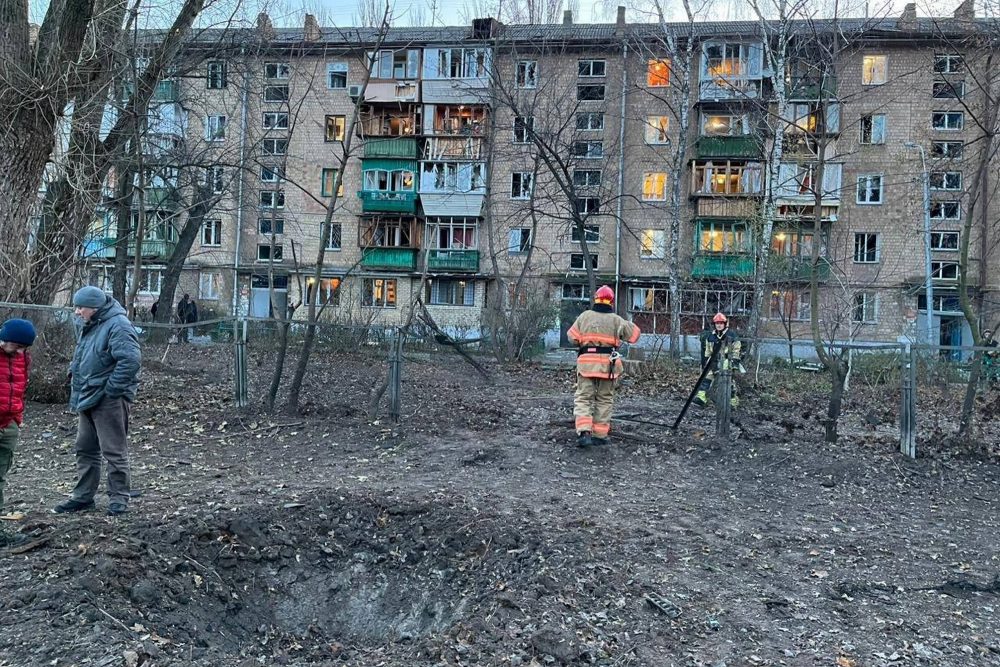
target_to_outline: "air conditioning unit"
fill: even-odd
[[[351,99],[357,99],[361,96],[362,90],[362,85],[352,85],[348,87],[348,94]]]

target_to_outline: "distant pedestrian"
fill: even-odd
[[[156,321],[155,320],[159,305],[159,301],[157,299],[152,305],[150,309],[150,312],[152,316],[154,321]]]
[[[190,297],[186,292],[178,303],[176,309],[177,322],[181,324],[187,323],[188,313],[190,306]]]
[[[31,362],[31,358],[28,349],[34,342],[36,337],[35,328],[30,321],[22,319],[9,319],[0,328],[0,418],[0,511],[4,505],[4,490],[7,474],[12,466],[19,439],[20,428],[23,421],[25,391],[27,386]],[[0,545],[16,543],[21,540],[14,534],[0,526]]]
[[[120,515],[126,513],[130,496],[130,475],[127,441],[130,409],[137,392],[141,358],[137,335],[123,307],[114,299],[95,287],[87,286],[74,293],[75,314],[83,320],[70,370],[71,376],[70,409],[79,414],[78,431],[75,447],[78,479],[69,499],[56,506],[53,511],[59,513],[77,512],[93,508],[102,473],[102,455],[107,464],[108,515]]]

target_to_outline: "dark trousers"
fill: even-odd
[[[78,436],[74,447],[77,459],[78,481],[71,495],[74,500],[85,502],[92,501],[98,489],[101,476],[102,455],[108,466],[107,481],[109,502],[127,504],[130,497],[130,478],[127,445],[130,405],[124,398],[105,398],[98,405],[79,414]]]
[[[19,435],[19,426],[14,421],[5,428],[0,430],[0,510],[2,510],[4,502],[4,490],[6,483],[6,476],[12,465],[17,447]]]

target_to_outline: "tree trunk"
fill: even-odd
[[[848,369],[847,364],[838,357],[831,366],[831,378],[832,386],[825,424],[825,441],[831,443],[836,443],[838,439],[838,424],[842,409],[842,405]]]

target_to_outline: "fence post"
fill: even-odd
[[[402,351],[404,335],[402,331],[397,331],[395,340],[393,341],[392,352],[390,357],[389,378],[389,413],[394,423],[400,422],[401,402],[401,375]]]
[[[727,362],[726,367],[715,374],[713,382],[716,386],[715,396],[714,396],[716,408],[716,436],[722,438],[728,439],[730,434],[730,422],[731,400],[732,394],[731,373]]]
[[[249,406],[246,349],[247,337],[247,319],[235,319],[233,323],[234,344],[235,380],[234,385],[236,405],[240,408],[245,408]]]
[[[900,452],[913,459],[916,455],[915,438],[916,410],[915,391],[916,360],[914,347],[908,343],[903,347],[903,371],[901,375],[902,388],[900,420]]]

